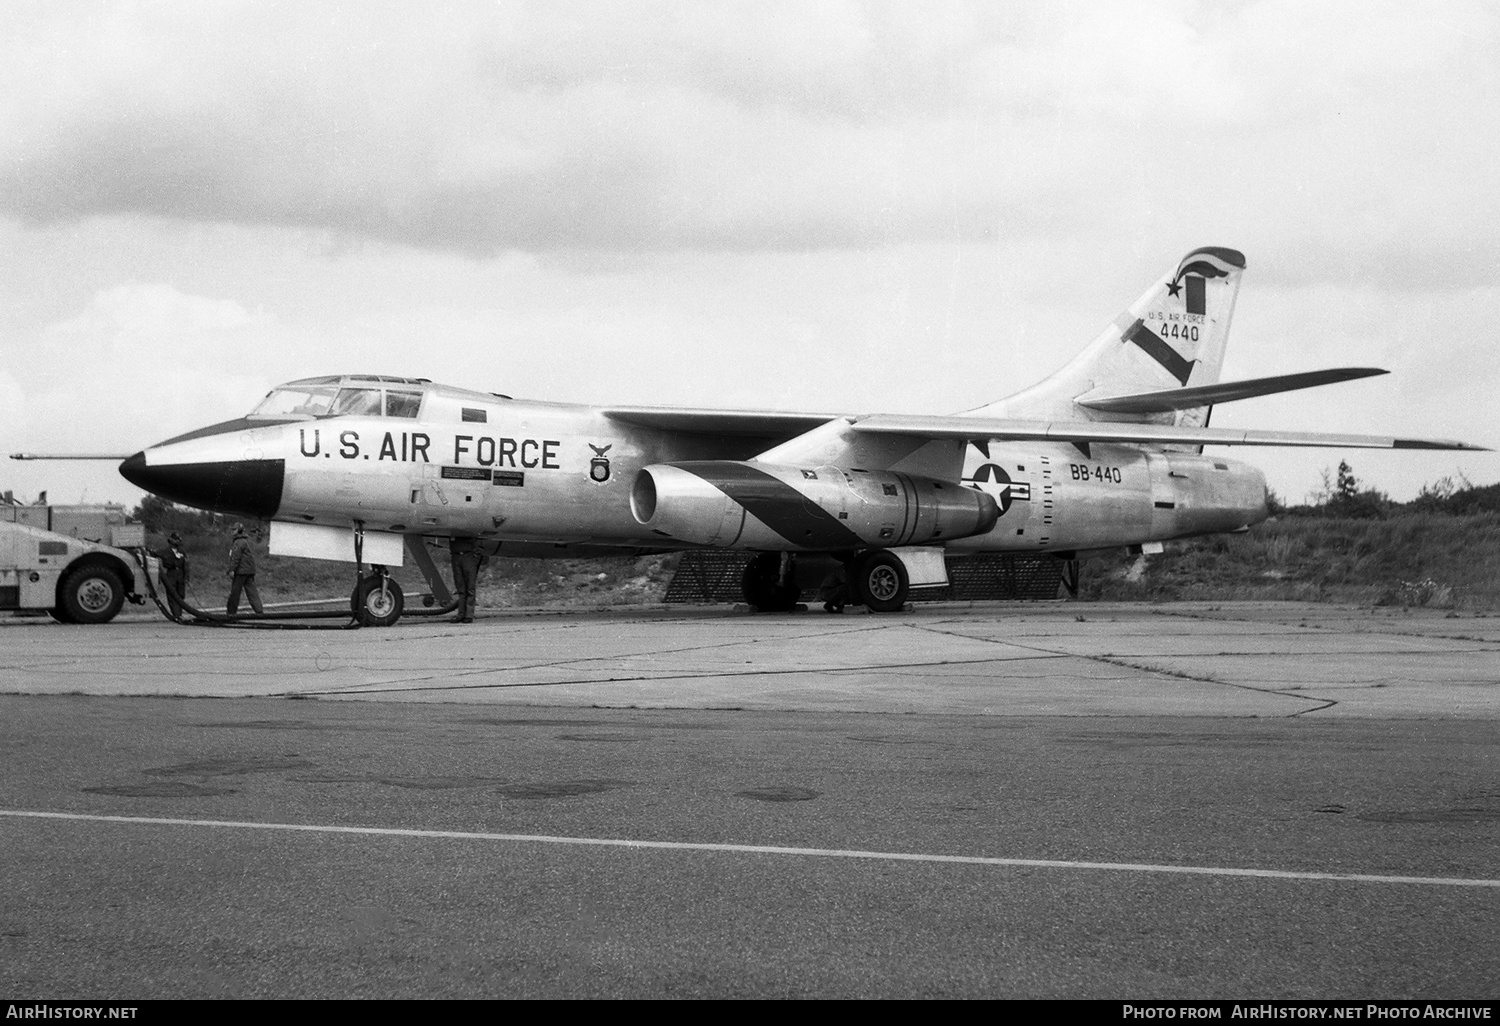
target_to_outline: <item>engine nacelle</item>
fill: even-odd
[[[639,472],[632,490],[631,507],[637,521],[657,533],[682,542],[729,548],[833,551],[929,544],[988,532],[999,518],[999,508],[992,496],[954,481],[943,481],[896,472],[848,470],[834,466],[798,467],[746,462],[704,461],[651,465]]]

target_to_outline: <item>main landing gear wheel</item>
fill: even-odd
[[[746,565],[742,578],[742,590],[746,602],[762,612],[785,612],[794,609],[800,594],[795,582],[781,584],[781,555],[777,553],[763,553],[756,556]]]
[[[898,557],[886,551],[874,551],[858,559],[854,582],[855,594],[871,612],[896,612],[904,608],[909,589],[909,579],[904,565]]]
[[[122,607],[125,597],[125,588],[116,573],[102,566],[85,566],[71,572],[64,581],[60,605],[67,622],[83,624],[101,624],[113,619]]]
[[[362,579],[351,597],[354,615],[365,626],[389,626],[397,622],[404,608],[404,595],[396,580],[376,575]]]

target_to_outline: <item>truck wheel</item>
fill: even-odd
[[[886,551],[876,551],[867,554],[859,560],[854,586],[859,598],[871,612],[896,612],[904,608],[909,589],[908,576],[904,565],[898,557]]]
[[[70,621],[81,624],[99,624],[112,620],[121,608],[125,598],[125,589],[119,578],[113,571],[101,566],[84,566],[72,571],[65,578],[61,594],[61,609]]]
[[[353,604],[356,617],[364,626],[390,626],[397,622],[404,609],[404,595],[399,585],[394,579],[386,579],[382,588],[382,577],[370,576],[362,580],[355,590],[353,597]]]
[[[742,590],[745,601],[761,612],[784,612],[793,610],[801,593],[795,584],[784,585],[780,583],[781,557],[779,553],[763,553],[756,556],[746,565],[742,577]]]

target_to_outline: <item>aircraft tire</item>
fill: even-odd
[[[122,607],[125,599],[125,589],[117,574],[108,568],[97,565],[85,565],[70,572],[65,579],[61,592],[60,610],[67,618],[66,622],[85,624],[100,624],[112,620]]]
[[[363,626],[391,626],[397,622],[404,610],[404,598],[402,590],[396,580],[388,579],[382,590],[382,577],[375,575],[363,579],[356,588],[352,598],[355,615]]]
[[[781,557],[779,553],[761,553],[753,558],[746,566],[742,578],[742,590],[746,602],[761,612],[785,612],[794,609],[801,592],[795,584],[783,585],[779,582]]]
[[[904,608],[909,592],[909,579],[904,565],[898,557],[886,551],[873,551],[859,559],[853,585],[859,600],[872,612],[897,612]]]

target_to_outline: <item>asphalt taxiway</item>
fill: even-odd
[[[183,627],[141,618],[88,629],[13,619],[0,629],[0,996],[133,998],[215,996],[935,996],[1495,998],[1500,963],[1500,618],[1305,604],[920,605],[900,615],[753,615],[721,609],[487,614],[472,626],[413,620],[385,630],[270,631]]]

